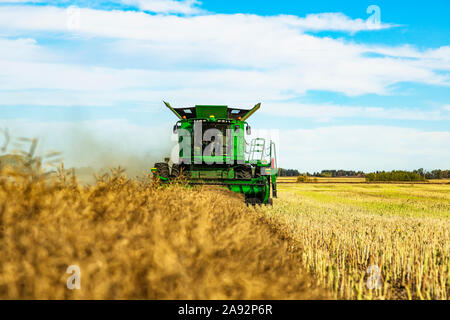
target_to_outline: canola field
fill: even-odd
[[[219,188],[188,187],[181,181],[165,187],[148,176],[130,179],[118,168],[109,174],[97,177],[92,184],[80,184],[75,176],[60,169],[58,177],[48,179],[35,172],[26,173],[7,169],[0,172],[0,299],[445,299],[449,299],[450,231],[450,185],[381,184],[293,183],[279,185],[279,198],[275,199],[273,207],[246,207],[241,196]],[[72,283],[75,269],[81,271]]]
[[[119,169],[109,175],[98,177],[93,185],[81,185],[74,177],[62,172],[58,178],[49,180],[34,174],[2,171],[0,177],[0,299],[322,299],[330,297],[328,292],[315,285],[300,264],[299,253],[291,252],[287,242],[281,239],[265,220],[263,213],[247,207],[239,196],[228,191],[214,188],[189,188],[183,185],[160,186],[149,177],[128,180]],[[76,271],[79,277],[73,278]]]

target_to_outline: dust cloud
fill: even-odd
[[[98,134],[98,132],[89,128],[78,126],[72,126],[68,132],[67,136],[71,146],[65,157],[73,166],[78,174],[91,174],[95,172],[100,173],[108,172],[110,168],[115,168],[119,166],[125,169],[127,175],[131,177],[150,173],[150,169],[154,166],[154,163],[163,161],[165,157],[169,157],[174,144],[171,140],[171,130],[152,129],[147,132],[142,132],[142,129],[138,130],[120,130],[106,134]]]
[[[60,158],[66,169],[74,168],[77,175],[81,176],[82,180],[92,181],[94,173],[102,174],[111,171],[108,169],[120,167],[125,169],[126,176],[133,177],[144,174],[148,174],[155,163],[164,161],[164,157],[169,157],[175,144],[172,138],[172,131],[169,124],[158,127],[136,125],[125,120],[115,119],[91,122],[67,123],[47,123],[43,124],[27,123],[19,123],[11,128],[7,128],[11,139],[10,147],[1,154],[13,153],[12,146],[20,137],[37,138],[38,142],[37,154],[44,156],[47,151],[57,151],[61,153]],[[22,143],[19,149],[28,150],[26,143]]]

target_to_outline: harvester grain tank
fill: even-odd
[[[169,103],[164,102],[167,108],[171,110],[178,119],[172,130],[178,136],[179,150],[179,158],[171,167],[167,158],[164,162],[156,163],[152,171],[164,184],[183,175],[191,185],[216,185],[225,187],[235,192],[244,194],[246,203],[251,204],[272,204],[272,197],[277,197],[276,181],[277,173],[276,145],[273,141],[260,138],[253,138],[248,144],[244,135],[251,135],[251,128],[246,120],[260,108],[260,104],[255,105],[252,109],[240,109],[217,105],[198,105],[194,107],[174,108]]]

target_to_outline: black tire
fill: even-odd
[[[176,177],[178,177],[180,174],[180,169],[181,169],[179,164],[174,164],[172,165],[171,176]]]
[[[247,198],[246,197],[245,202],[247,205],[247,206],[249,205],[253,205],[253,206],[257,205],[261,205],[262,203],[262,201],[258,198]]]
[[[157,169],[157,175],[163,178],[169,178],[169,166],[168,164],[163,162],[164,163],[156,163],[154,167]]]
[[[235,175],[236,179],[244,179],[244,180],[253,178],[252,177],[252,169],[250,165],[242,165],[240,166],[235,168]]]

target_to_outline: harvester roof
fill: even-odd
[[[213,105],[197,105],[194,107],[179,108],[175,108],[171,107],[169,103],[164,102],[167,107],[180,119],[208,119],[212,116],[217,119],[222,119],[239,120],[244,121],[260,108],[260,102],[251,109],[247,109],[231,108],[227,106]]]

